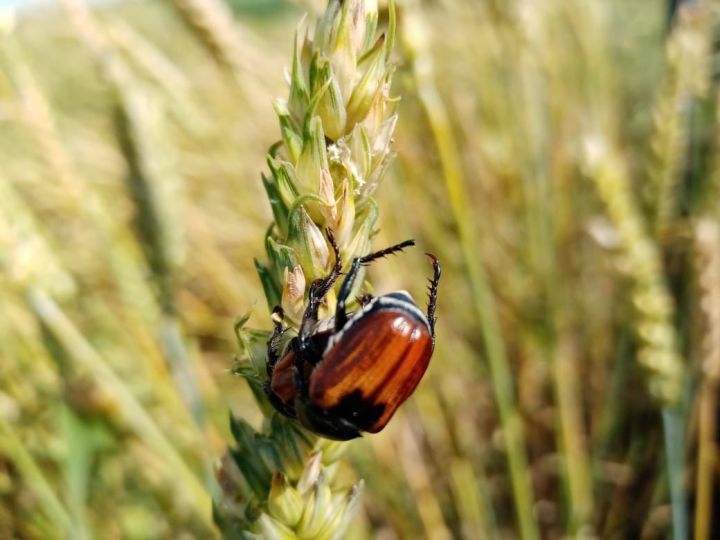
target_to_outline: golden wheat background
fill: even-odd
[[[401,97],[395,143],[397,157],[378,193],[380,221],[376,247],[415,237],[421,249],[379,263],[372,271],[374,288],[381,293],[404,287],[422,299],[429,269],[422,252],[433,251],[442,261],[437,350],[421,387],[383,433],[353,442],[341,478],[365,478],[366,490],[348,538],[714,538],[720,530],[712,521],[718,504],[717,385],[720,380],[720,252],[716,26],[719,5],[709,0],[683,4],[670,23],[667,1],[399,0],[394,95]],[[303,13],[321,11],[323,2],[236,0],[123,1],[90,6],[81,0],[65,0],[0,16],[0,538],[212,538],[211,501],[220,492],[212,472],[230,440],[229,410],[258,426],[262,417],[243,381],[229,373],[237,346],[232,326],[237,317],[253,308],[252,327],[271,327],[252,259],[263,257],[263,240],[271,215],[260,180],[268,147],[280,137],[270,99],[287,94],[283,73],[290,65],[294,30]]]

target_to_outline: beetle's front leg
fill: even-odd
[[[352,262],[351,267],[341,285],[337,300],[335,315],[335,330],[336,332],[343,328],[347,322],[346,303],[351,292],[361,264],[362,259],[360,257],[356,257]]]
[[[346,304],[352,290],[361,265],[366,265],[375,260],[401,251],[406,247],[412,246],[415,244],[414,240],[408,240],[361,257],[357,257],[353,259],[351,266],[341,286],[338,296],[335,317],[335,330],[338,331],[343,328],[347,321]]]
[[[298,335],[300,348],[301,352],[308,348],[308,341],[314,327],[318,320],[318,312],[323,300],[334,285],[341,273],[342,269],[342,263],[338,247],[333,234],[331,230],[327,228],[326,233],[334,254],[335,262],[330,272],[326,277],[315,280],[311,285],[308,294],[308,302],[303,317]]]

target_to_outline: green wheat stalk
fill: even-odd
[[[271,147],[267,159],[270,175],[262,177],[274,217],[265,239],[267,259],[255,263],[270,310],[281,305],[292,334],[298,331],[311,282],[327,274],[335,261],[326,230],[332,230],[345,269],[353,258],[368,253],[379,209],[372,196],[392,156],[390,145],[397,118],[394,99],[389,96],[390,81],[393,69],[389,59],[395,36],[395,11],[390,1],[388,29],[379,34],[377,3],[363,0],[331,0],[324,15],[316,23],[314,29],[300,28],[296,37],[291,69],[289,98],[273,102],[281,130],[281,141]],[[216,520],[227,537],[298,538],[302,539],[341,538],[356,504],[363,483],[345,489],[333,482],[334,465],[347,444],[322,440],[275,413],[262,392],[269,332],[244,329],[245,317],[236,327],[243,354],[235,370],[246,379],[267,417],[261,433],[254,430],[245,420],[231,418],[231,428],[235,441],[218,474],[225,495],[216,508]],[[335,293],[331,290],[320,316],[330,316]]]

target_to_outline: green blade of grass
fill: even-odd
[[[214,530],[211,514],[211,500],[203,484],[182,458],[142,405],[122,381],[90,344],[54,301],[41,289],[29,289],[26,295],[32,310],[66,350],[71,358],[91,373],[96,381],[114,397],[118,405],[118,411],[123,421],[127,425],[151,448],[167,462],[167,472],[168,478],[172,477],[177,489],[191,501],[190,507],[200,522],[205,524],[210,532]]]
[[[51,484],[45,476],[42,469],[36,462],[16,435],[12,425],[4,416],[0,414],[0,446],[16,467],[25,481],[27,486],[37,498],[41,506],[56,528],[58,538],[80,538],[79,533],[66,509],[60,501],[54,491]]]
[[[494,298],[473,242],[473,228],[465,192],[463,174],[447,112],[433,80],[431,62],[424,51],[414,50],[413,68],[419,96],[428,119],[438,152],[446,188],[460,239],[462,254],[472,291],[472,303],[480,328],[484,344],[503,431],[517,518],[523,540],[533,540],[540,537],[532,508],[533,496],[522,423],[516,404],[514,385],[497,316]]]
[[[663,430],[665,441],[666,461],[672,511],[672,540],[687,540],[689,528],[686,495],[683,479],[685,452],[685,423],[681,410],[677,408],[665,407],[662,412]]]

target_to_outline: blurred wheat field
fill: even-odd
[[[716,417],[720,359],[720,225],[718,221],[717,2],[683,2],[670,24],[667,2],[399,0],[394,94],[401,97],[393,167],[377,193],[380,215],[376,247],[414,237],[421,248],[372,268],[374,289],[383,292],[403,288],[422,299],[428,270],[422,251],[433,251],[443,263],[436,354],[417,392],[382,433],[353,442],[340,477],[366,480],[363,498],[348,538],[714,538],[720,535]],[[211,538],[217,536],[210,507],[219,490],[213,472],[229,441],[228,411],[259,426],[263,419],[243,381],[229,373],[237,347],[232,324],[252,308],[251,326],[271,327],[253,260],[260,257],[271,213],[260,180],[268,147],[280,137],[270,99],[287,94],[283,73],[290,64],[295,27],[305,11],[321,10],[323,2],[126,1],[91,7],[80,0],[66,0],[0,18],[0,538]]]

